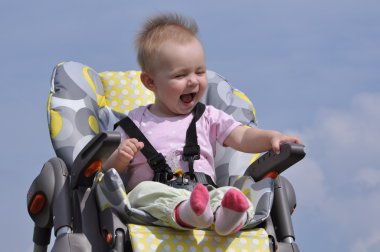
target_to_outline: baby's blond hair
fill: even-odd
[[[141,31],[137,35],[135,43],[137,51],[137,56],[138,62],[142,70],[147,72],[152,71],[154,59],[160,47],[164,42],[171,41],[179,43],[183,43],[192,39],[197,39],[198,27],[196,23],[193,19],[186,18],[177,14],[162,14],[153,17],[147,20],[142,27]]]

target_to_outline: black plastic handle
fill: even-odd
[[[254,162],[249,166],[245,172],[245,176],[250,176],[256,181],[260,180],[264,177],[271,172],[275,172],[279,174],[294,164],[303,159],[306,154],[304,150],[304,145],[298,144],[293,144],[287,143],[280,146],[280,154],[276,154],[271,150],[261,156]]]
[[[91,187],[93,180],[94,176],[88,177],[84,176],[84,171],[87,166],[96,160],[100,160],[104,163],[118,146],[120,143],[120,132],[104,132],[100,133],[93,138],[82,150],[78,155],[75,160],[73,166],[71,170],[71,187],[75,188],[78,186],[82,186]]]

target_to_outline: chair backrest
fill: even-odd
[[[141,84],[139,71],[115,72],[110,71],[99,73],[89,67],[77,62],[64,62],[57,65],[53,72],[50,94],[48,102],[48,120],[51,138],[54,149],[58,157],[62,158],[70,169],[75,158],[82,149],[96,134],[100,132],[113,130],[113,125],[127,114],[133,108],[154,102],[154,95]],[[230,114],[237,120],[250,127],[254,127],[256,123],[255,110],[250,100],[240,91],[229,85],[225,78],[214,72],[207,71],[209,85],[202,102],[212,105]],[[251,162],[256,159],[257,155],[241,153],[218,145],[215,160],[218,185],[226,185],[230,175],[241,175]]]

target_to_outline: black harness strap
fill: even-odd
[[[200,147],[198,144],[197,138],[196,123],[204,113],[206,107],[203,103],[198,103],[193,111],[194,116],[187,130],[186,135],[186,143],[183,149],[183,159],[189,163],[189,171],[186,175],[193,179],[197,182],[207,185],[209,184],[216,188],[218,186],[212,181],[211,177],[202,172],[194,172],[194,161],[200,159]]]
[[[170,167],[168,166],[164,157],[161,153],[158,153],[145,136],[129,117],[127,116],[115,124],[114,128],[120,125],[130,138],[135,138],[144,143],[144,148],[141,149],[142,154],[146,157],[150,166],[154,172],[154,176],[153,181],[165,183],[173,178],[173,173]],[[216,184],[212,181],[211,177],[201,172],[195,172],[193,167],[194,161],[200,159],[200,147],[197,141],[196,123],[203,114],[206,107],[203,103],[198,103],[193,110],[194,115],[186,133],[186,142],[183,151],[183,159],[189,163],[189,171],[186,175],[200,183],[207,185],[210,184],[216,188]]]
[[[122,127],[124,131],[130,136],[128,137],[135,138],[144,143],[144,148],[141,149],[142,154],[147,158],[147,162],[153,170],[154,172],[153,182],[154,181],[165,183],[173,178],[173,174],[171,168],[168,166],[164,157],[161,153],[158,153],[145,136],[130,118],[127,116],[114,125],[114,130],[118,126]]]
[[[185,156],[198,155],[199,160],[200,148],[197,141],[196,123],[200,118],[203,114],[206,108],[204,104],[200,103],[198,103],[195,107],[193,111],[194,116],[187,130],[186,135],[186,144],[184,148],[184,154]]]
[[[183,159],[189,163],[189,170],[190,174],[194,174],[194,167],[193,169],[194,160],[199,160],[200,158],[200,147],[198,144],[197,140],[196,123],[205,111],[205,105],[201,103],[198,103],[194,109],[193,112],[194,115],[192,120],[187,130],[186,135],[186,143],[183,149]]]

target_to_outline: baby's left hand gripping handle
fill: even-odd
[[[250,176],[256,181],[258,181],[266,177],[270,177],[274,178],[281,173],[290,167],[304,158],[306,154],[304,150],[305,145],[291,143],[287,143],[280,146],[280,152],[278,155],[271,150],[261,156],[250,165],[245,171],[245,175]]]

